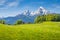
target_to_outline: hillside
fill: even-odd
[[[40,24],[30,24],[18,25],[13,26],[15,25],[6,25],[0,24],[0,40],[60,40],[60,22],[44,22]]]
[[[39,7],[35,12],[31,12],[28,10],[23,11],[25,12],[19,13],[18,15],[11,17],[13,16],[3,17],[5,18],[0,18],[0,20],[5,20],[6,22],[6,24],[15,24],[16,21],[21,19],[22,21],[26,23],[29,22],[33,23],[36,16],[37,18],[38,15],[42,15],[46,14],[46,10],[47,11],[45,8],[41,7]]]

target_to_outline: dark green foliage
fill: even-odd
[[[17,20],[16,23],[17,24],[23,24],[25,23],[21,20]]]
[[[44,21],[60,21],[60,14],[46,14],[48,15],[37,16],[34,21],[34,23],[40,23]]]
[[[60,21],[60,16],[59,13],[56,17],[56,21]]]
[[[30,22],[26,23],[29,24],[33,24]]]
[[[56,15],[54,14],[49,14],[47,15],[46,16],[46,21],[55,21],[55,19]]]
[[[34,19],[34,23],[38,23],[42,22],[46,20],[45,15],[41,15],[43,16],[37,16],[35,20]]]
[[[0,24],[5,24],[5,20],[0,20]]]

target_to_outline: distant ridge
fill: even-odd
[[[43,15],[47,13],[47,10],[45,8],[41,7],[39,8],[37,8],[39,9],[34,12],[30,12],[29,10],[24,11],[22,14],[15,15],[17,16],[11,17],[1,18],[0,20],[6,20],[6,23],[9,24],[14,24],[17,20],[21,19],[23,21],[27,23],[28,22],[29,22],[33,23],[36,16],[41,15]]]

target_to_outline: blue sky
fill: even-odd
[[[53,12],[60,13],[60,0],[0,0],[0,17],[2,17],[13,16],[21,13],[25,11],[26,10],[35,11],[36,10],[41,6],[45,8],[45,9],[51,11],[49,12]]]

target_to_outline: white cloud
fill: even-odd
[[[18,2],[12,2],[7,5],[9,7],[13,7],[18,6]]]
[[[0,9],[7,9],[11,7],[17,7],[18,6],[20,1],[18,0],[12,0],[12,2],[11,2],[8,0],[0,0]],[[3,7],[2,8],[2,6],[3,6]]]
[[[0,5],[5,5],[3,4],[7,1],[5,0],[0,0]]]
[[[56,8],[60,8],[60,5],[58,4],[52,4],[52,8],[53,6],[56,10]]]
[[[60,9],[60,6],[56,6],[56,8]]]

